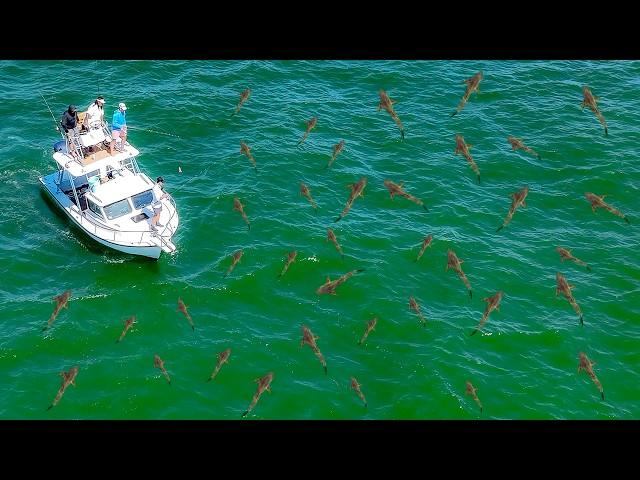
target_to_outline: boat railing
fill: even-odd
[[[163,238],[163,234],[166,230],[170,230],[169,231],[171,238],[175,232],[171,229],[171,221],[177,213],[177,207],[173,198],[170,194],[167,198],[168,198],[173,208],[173,211],[170,216],[168,220],[165,222],[164,227],[160,232],[159,235],[160,238]]]

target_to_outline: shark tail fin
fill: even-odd
[[[627,224],[630,224],[630,222],[627,216],[625,216],[623,217]]]
[[[404,140],[405,138],[404,129],[401,129],[400,131],[401,135],[401,139]]]
[[[429,212],[429,210],[425,204],[422,204],[423,209],[427,212]]]
[[[590,266],[588,265],[586,266],[587,270],[587,271],[591,272],[592,270]]]
[[[52,404],[45,410],[48,411],[52,409],[54,405]]]
[[[472,290],[469,290],[469,294],[471,300],[472,298]]]
[[[325,365],[323,366],[324,368],[325,375],[327,375],[327,366]]]
[[[497,232],[499,232],[504,226],[505,225],[501,225],[496,231]]]
[[[602,390],[601,392],[601,396],[602,400],[605,400],[604,392]]]
[[[580,323],[582,327],[584,324],[583,319],[583,315],[580,315]]]
[[[450,116],[451,117],[455,116],[458,112],[456,109]]]
[[[480,174],[477,175],[478,184],[479,184],[480,186],[481,182]]]
[[[478,331],[477,327],[470,335],[471,336],[475,335]]]
[[[249,412],[249,410],[245,411],[241,416],[242,418],[246,417]]]

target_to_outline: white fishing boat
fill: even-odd
[[[71,141],[66,138],[54,144],[53,158],[57,166],[57,171],[39,178],[42,185],[57,206],[79,227],[94,240],[108,247],[125,253],[158,259],[161,252],[172,253],[177,249],[172,240],[178,228],[179,218],[173,197],[168,196],[160,200],[155,197],[153,190],[155,183],[145,173],[141,172],[137,162],[138,150],[128,143],[122,144],[119,138],[112,156],[108,147],[112,139],[107,125],[94,125],[89,130],[76,135]],[[152,205],[159,201],[163,204],[157,227],[151,224],[153,213]]]

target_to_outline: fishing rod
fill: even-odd
[[[59,126],[58,128],[58,123],[55,118],[45,98],[41,92],[39,92],[45,103],[51,115],[54,122],[55,127],[56,131],[60,131]]]

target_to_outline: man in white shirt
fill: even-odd
[[[159,176],[156,181],[156,183],[153,188],[154,202],[153,200],[152,206],[154,215],[151,220],[151,229],[156,231],[156,226],[161,227],[165,225],[158,223],[162,209],[162,205],[161,200],[170,197],[168,193],[164,191],[164,181],[163,177]]]
[[[102,96],[98,96],[94,102],[88,107],[87,112],[85,118],[85,126],[87,130],[104,127],[104,107],[105,101]]]

